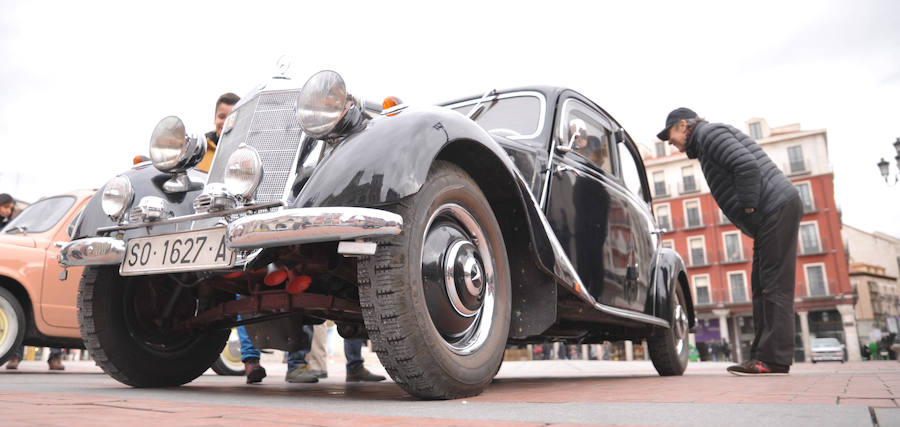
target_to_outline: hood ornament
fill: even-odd
[[[283,55],[278,58],[276,62],[277,74],[272,78],[281,79],[290,79],[286,74],[290,68],[292,64],[291,58],[287,55]]]

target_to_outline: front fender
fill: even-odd
[[[653,282],[652,303],[657,317],[671,321],[672,312],[669,302],[677,287],[681,286],[685,299],[684,304],[689,316],[689,324],[692,328],[695,324],[695,316],[691,290],[687,278],[685,265],[680,255],[674,250],[666,248],[659,248],[656,259],[656,276]]]
[[[294,207],[343,206],[373,206],[395,203],[406,197],[416,193],[424,183],[432,163],[445,147],[455,141],[470,141],[488,150],[505,165],[511,175],[515,169],[506,152],[479,126],[458,112],[438,107],[405,110],[393,117],[381,117],[371,120],[362,131],[347,138],[335,147],[320,163],[294,202]]]
[[[190,189],[186,192],[170,193],[163,191],[162,186],[172,176],[158,170],[150,164],[144,164],[128,170],[119,175],[130,179],[135,195],[126,210],[127,212],[137,205],[141,198],[148,196],[160,197],[167,202],[173,216],[180,216],[193,214],[193,200],[202,191],[205,174],[195,170],[189,171],[188,175],[191,181]],[[102,186],[85,206],[84,211],[74,233],[73,240],[81,238],[97,236],[97,229],[103,227],[114,226],[118,224],[105,214],[101,208]],[[177,231],[178,223],[153,227],[153,234]],[[128,230],[124,235],[128,238],[147,235],[146,228]]]

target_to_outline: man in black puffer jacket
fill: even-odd
[[[688,108],[678,108],[670,113],[666,120],[666,126],[657,136],[663,141],[667,140],[691,159],[698,159],[712,195],[726,216],[743,232],[754,239],[751,280],[755,337],[751,346],[750,360],[738,365],[730,366],[727,371],[737,375],[787,375],[793,360],[794,334],[794,298],[796,255],[799,224],[802,214],[802,206],[798,192],[755,141],[732,126],[706,122]]]

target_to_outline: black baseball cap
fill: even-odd
[[[673,110],[667,116],[664,129],[657,134],[657,136],[660,140],[665,141],[669,139],[669,131],[672,126],[679,121],[695,118],[699,116],[689,108],[681,107]]]

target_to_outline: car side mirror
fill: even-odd
[[[614,136],[616,143],[621,143],[625,142],[625,130],[620,128],[614,132]]]

